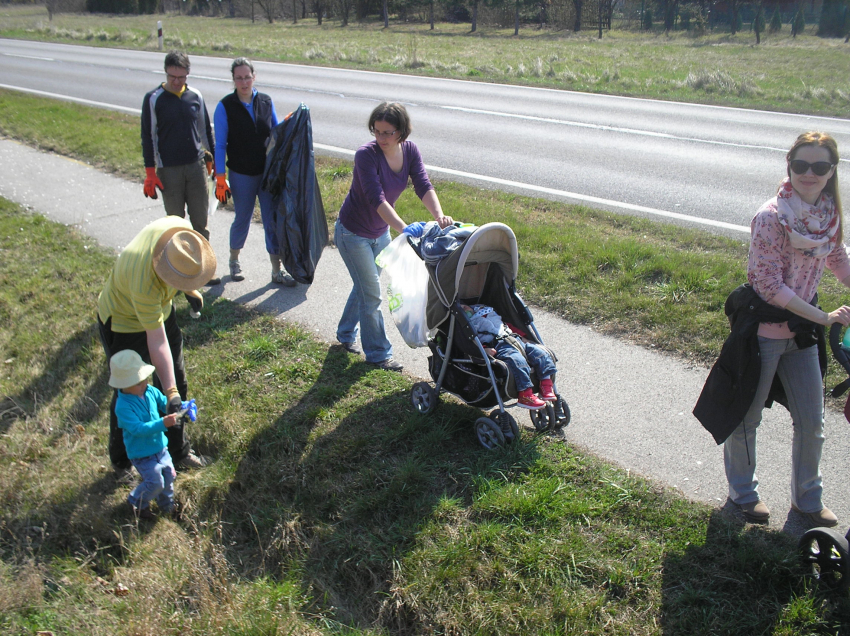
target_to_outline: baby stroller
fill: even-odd
[[[807,531],[800,540],[799,549],[805,564],[821,585],[840,592],[846,592],[850,587],[850,531],[844,536],[832,528],[818,527]],[[830,347],[835,358],[850,375],[850,349],[841,342],[840,336],[842,325],[835,322],[830,329],[829,337]],[[831,391],[831,396],[839,397],[850,388],[850,376]],[[844,409],[846,419],[850,420],[850,397]]]
[[[501,223],[489,223],[475,229],[454,249],[436,261],[423,256],[421,243],[409,242],[426,263],[429,276],[426,322],[429,333],[429,372],[435,383],[417,382],[411,390],[411,401],[420,414],[429,414],[437,407],[440,391],[451,393],[470,405],[485,409],[497,406],[488,416],[478,418],[475,423],[476,437],[485,448],[491,449],[518,438],[519,432],[515,418],[506,410],[505,403],[518,397],[513,377],[505,363],[489,357],[460,305],[484,304],[493,308],[516,333],[532,342],[543,345],[530,311],[516,292],[515,283],[518,267],[518,252],[516,238],[510,227]],[[555,387],[556,401],[547,403],[546,409],[528,411],[534,426],[539,432],[567,426],[570,420],[570,411],[567,403]],[[534,390],[539,392],[539,380],[532,371]]]

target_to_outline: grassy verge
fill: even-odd
[[[233,57],[244,55],[259,59],[551,87],[561,89],[844,117],[850,104],[850,57],[843,39],[820,39],[807,32],[792,39],[787,24],[779,34],[766,34],[761,45],[755,47],[752,32],[714,33],[697,38],[685,32],[642,34],[616,28],[599,41],[593,32],[578,33],[526,27],[515,37],[512,29],[483,28],[471,35],[468,24],[439,23],[433,32],[427,24],[394,23],[385,31],[380,23],[351,24],[343,28],[336,22],[327,22],[320,28],[311,21],[266,23],[259,20],[192,17],[177,15],[137,16],[57,14],[50,23],[44,9],[30,5],[4,5],[0,10],[0,36],[147,50],[157,49],[156,19],[163,19],[165,47],[185,49],[191,53]]]
[[[440,182],[438,186],[445,213],[476,224],[500,220],[514,229],[521,249],[519,287],[525,299],[575,323],[592,325],[596,330],[677,355],[701,365],[713,362],[729,330],[722,308],[727,294],[745,279],[747,244],[700,231],[560,203],[485,190],[450,182]],[[143,171],[138,155],[138,120],[134,117],[78,105],[0,90],[0,133],[46,150],[75,157],[134,181],[143,179]],[[330,226],[350,186],[351,163],[319,156],[317,170]],[[824,307],[834,307],[846,301],[846,291],[832,276],[825,276],[819,293]],[[421,206],[410,190],[397,203],[401,216],[411,221],[421,215]],[[831,387],[843,380],[844,371],[832,364],[826,383]],[[92,146],[90,139],[110,141]]]
[[[47,629],[58,635],[211,634],[249,635],[376,634],[836,634],[850,621],[850,599],[820,595],[803,576],[789,536],[745,525],[572,450],[557,440],[525,432],[510,448],[489,454],[478,447],[470,426],[479,411],[446,401],[427,420],[413,413],[408,401],[409,381],[314,340],[308,332],[221,299],[210,304],[201,322],[188,321],[186,303],[179,304],[192,392],[202,410],[191,432],[194,448],[216,459],[208,469],[178,475],[175,494],[188,512],[179,524],[166,518],[134,525],[123,506],[131,485],[116,482],[106,465],[108,391],[105,363],[92,321],[94,302],[114,257],[82,236],[0,199],[0,492],[0,632],[16,636]]]

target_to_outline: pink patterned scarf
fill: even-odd
[[[777,194],[777,211],[778,217],[788,236],[792,247],[806,255],[816,258],[826,257],[832,251],[839,223],[833,199],[828,193],[822,192],[815,205],[810,205],[803,201],[792,187],[790,179],[786,178],[782,183]]]

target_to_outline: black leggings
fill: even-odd
[[[137,352],[146,363],[152,364],[148,349],[146,332],[121,333],[111,330],[111,318],[104,324],[98,316],[99,335],[107,358],[107,366],[113,354],[123,350],[131,349]],[[184,366],[182,333],[177,323],[174,307],[164,323],[167,341],[172,355],[176,385],[182,400],[186,400],[188,388]],[[115,410],[117,395],[117,389],[113,395],[110,407],[109,455],[113,466],[120,469],[131,468],[131,463],[127,456],[122,431],[118,426]],[[182,423],[166,429],[165,435],[168,441],[168,449],[175,464],[190,454],[191,448]],[[154,372],[154,386],[159,389],[163,389],[159,379]]]

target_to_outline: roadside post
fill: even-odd
[[[162,23],[161,21],[157,21],[158,41],[158,49],[161,50],[163,49],[163,38]]]

